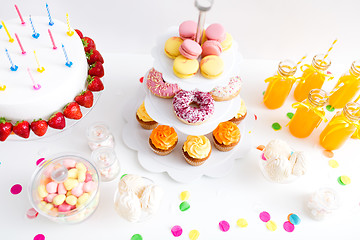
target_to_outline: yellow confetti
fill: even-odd
[[[189,234],[189,236],[190,240],[197,240],[200,234],[198,230],[191,230]]]
[[[350,184],[351,183],[351,179],[347,176],[344,175],[340,177],[342,183],[346,185]]]
[[[237,220],[237,225],[242,228],[244,228],[248,226],[248,222],[245,220],[247,219],[241,218]]]
[[[190,195],[189,191],[183,191],[182,193],[181,191],[180,198],[182,201],[187,201],[189,199]]]
[[[332,159],[333,160],[329,160],[328,163],[330,167],[334,168],[338,168],[339,166],[339,164],[336,160]]]
[[[275,222],[271,220],[270,219],[267,223],[266,221],[266,226],[268,230],[273,231],[275,231],[277,228],[277,226]]]

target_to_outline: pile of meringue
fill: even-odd
[[[142,177],[137,175],[127,174],[121,178],[118,184],[118,193],[115,200],[115,207],[118,213],[126,219],[131,222],[137,222],[145,216],[150,215],[156,213],[159,207],[163,196],[163,192],[162,188],[156,185],[147,183]]]
[[[301,176],[305,174],[307,169],[307,162],[303,153],[301,152],[292,151],[292,150],[287,143],[278,139],[274,139],[276,140],[272,140],[268,143],[263,151],[264,156],[267,160],[261,160],[261,164],[263,165],[263,170],[266,175],[271,181],[279,183],[285,182],[294,177],[295,176]]]

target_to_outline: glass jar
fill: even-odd
[[[324,90],[318,89],[312,89],[308,95],[308,99],[304,101],[293,104],[293,107],[297,109],[293,117],[289,123],[289,129],[292,135],[299,138],[303,138],[308,137],[312,133],[314,129],[318,127],[322,120],[327,121],[325,117],[324,105],[328,102],[328,94]]]
[[[100,174],[102,182],[103,181],[110,181],[117,177],[120,171],[120,167],[118,159],[115,152],[113,148],[107,147],[101,147],[94,150],[91,155],[91,159],[95,164]]]
[[[350,138],[359,127],[360,113],[360,104],[352,102],[345,105],[342,112],[340,111],[337,112],[325,128],[320,135],[320,145],[328,150],[334,150],[339,148],[345,143],[348,138]]]
[[[336,191],[330,188],[320,188],[315,192],[311,195],[306,204],[309,211],[312,217],[317,220],[323,220],[328,217],[332,215],[334,212],[340,208],[340,200],[339,196]]]
[[[87,132],[88,144],[91,150],[94,150],[100,147],[109,147],[113,148],[115,144],[113,135],[112,135],[107,126],[103,123],[94,123],[94,124],[89,127],[88,126]]]
[[[287,98],[296,79],[293,75],[294,75],[297,69],[295,63],[289,60],[279,62],[277,74],[265,80],[266,83],[269,83],[264,95],[263,100],[266,107],[270,109],[276,109],[282,106]]]
[[[331,62],[328,57],[324,59],[325,55],[319,54],[314,56],[313,60],[311,65],[306,64],[302,65],[300,69],[303,73],[300,81],[296,87],[294,91],[294,95],[295,99],[299,102],[304,101],[308,96],[310,90],[315,89],[321,89],[327,77],[329,80],[333,78],[333,76],[325,73],[325,71],[331,66]]]

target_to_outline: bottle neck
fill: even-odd
[[[331,64],[331,62],[329,58],[324,58],[324,55],[322,54],[317,54],[319,55],[315,55],[312,61],[312,66],[316,69],[322,71],[324,71],[328,69]]]
[[[328,102],[329,96],[324,90],[320,89],[312,89],[309,94],[308,97],[308,99],[309,103],[315,107],[322,107]]]
[[[278,74],[284,77],[286,77],[293,76],[296,72],[297,69],[295,64],[292,61],[288,60],[284,60],[279,63],[278,70]]]
[[[343,109],[343,115],[349,119],[349,120],[357,122],[360,120],[360,104],[353,102],[348,102]]]
[[[350,70],[349,71],[351,75],[357,78],[360,77],[360,61],[354,61],[351,66]]]

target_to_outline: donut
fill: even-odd
[[[240,92],[242,84],[242,82],[239,76],[234,76],[236,77],[232,77],[227,85],[223,87],[216,87],[211,90],[210,93],[215,101],[225,101],[230,100],[236,97]]]
[[[205,121],[211,116],[213,115],[214,111],[214,101],[210,93],[206,92],[196,91],[189,91],[181,90],[176,93],[173,99],[173,106],[175,114],[180,120],[187,124],[193,125],[197,125],[201,124]],[[191,106],[192,103],[197,104],[198,107]]]
[[[147,77],[147,81],[146,83],[149,90],[156,96],[163,98],[172,98],[180,89],[177,84],[173,84],[167,83],[163,80],[162,73],[158,72],[153,67],[149,72]]]

